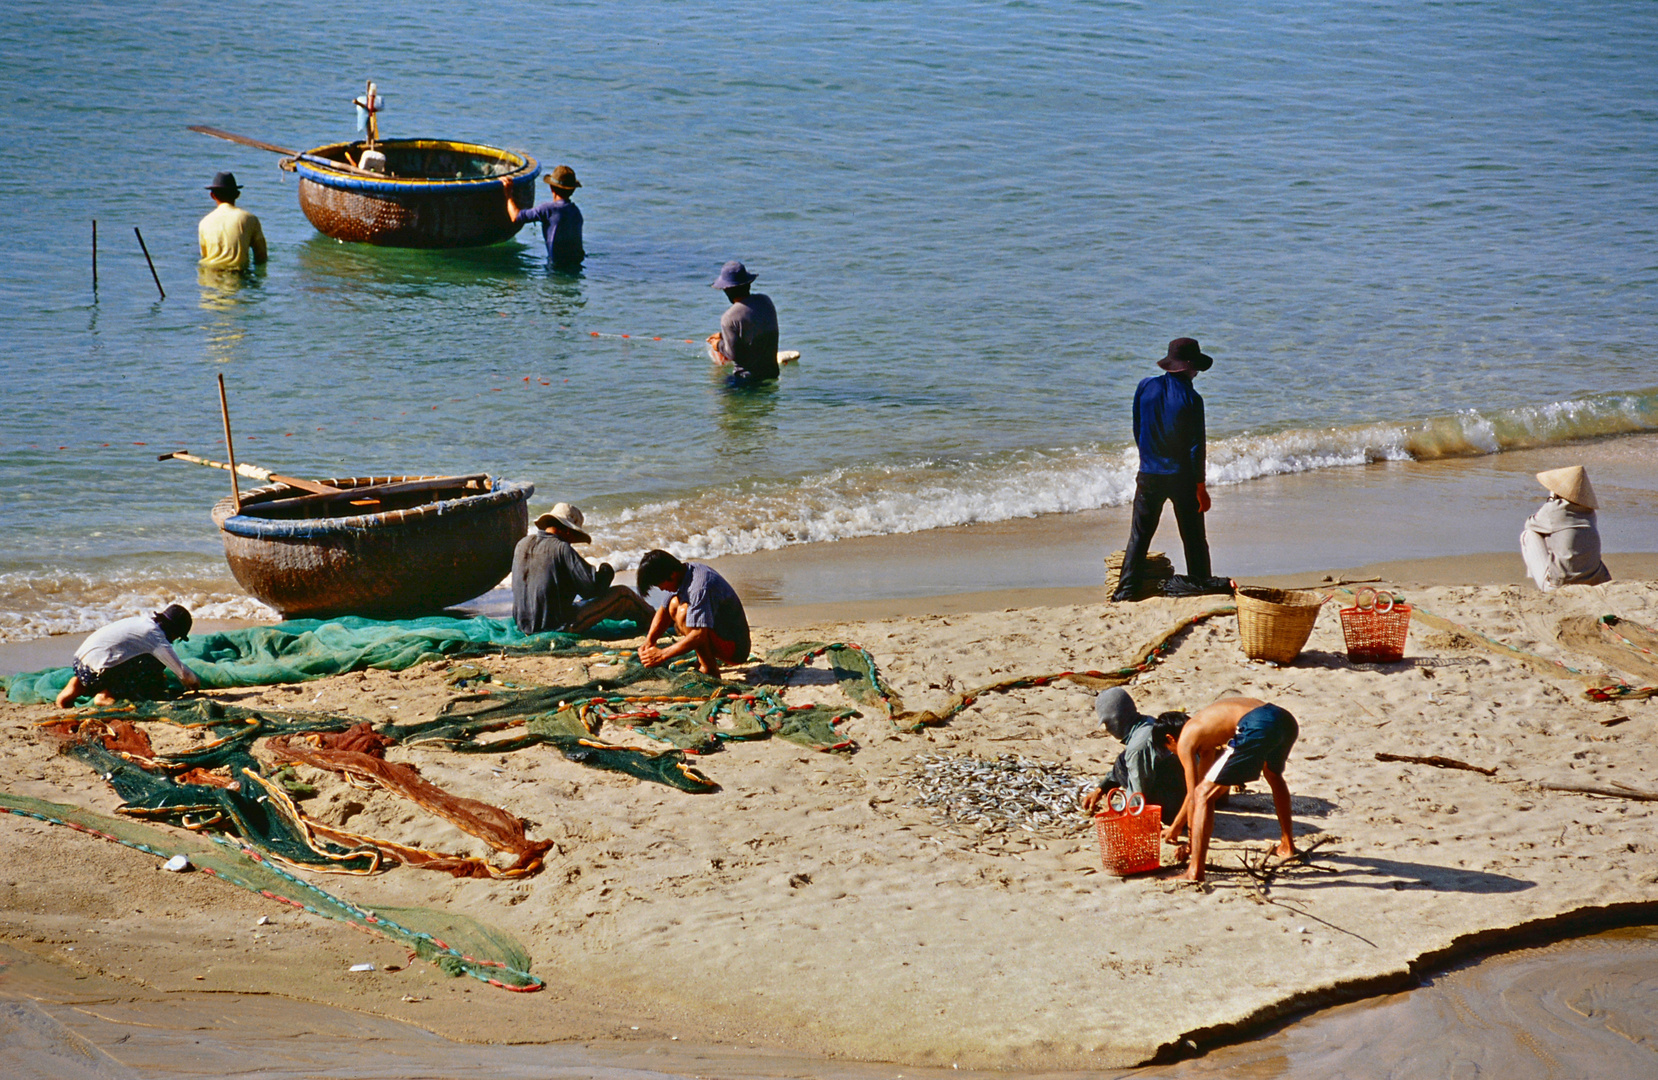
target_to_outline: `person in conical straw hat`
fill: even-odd
[[[1536,478],[1550,493],[1550,497],[1539,510],[1526,521],[1520,539],[1527,572],[1541,590],[1550,591],[1566,584],[1601,584],[1612,579],[1603,561],[1596,517],[1598,499],[1583,466],[1570,466],[1537,473]]]

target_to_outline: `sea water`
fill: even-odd
[[[264,4],[232,11],[193,6],[11,3],[0,10],[0,178],[0,362],[6,398],[0,418],[0,639],[74,630],[174,598],[209,616],[267,615],[228,578],[207,507],[227,489],[225,474],[155,458],[178,448],[223,460],[215,375],[226,377],[239,458],[294,476],[487,471],[537,484],[536,508],[564,499],[587,510],[598,554],[626,567],[653,545],[703,557],[1120,505],[1133,491],[1129,399],[1173,336],[1195,335],[1217,362],[1197,383],[1206,400],[1214,488],[1275,475],[1506,452],[1658,430],[1658,74],[1658,9],[1646,2],[1457,4],[1000,2],[677,5],[573,2],[550,6]],[[516,149],[578,171],[589,258],[579,275],[548,273],[537,231],[486,249],[426,253],[340,244],[312,230],[275,155],[185,131],[205,123],[298,150],[355,136],[352,100],[371,78],[384,94],[383,135],[457,138]],[[725,303],[709,283],[726,259],[743,258],[780,309],[783,347],[803,353],[775,385],[733,390],[702,348]],[[242,278],[197,274],[195,229],[213,172],[233,169],[270,242],[269,267]],[[161,300],[133,230],[140,229],[167,297]]]

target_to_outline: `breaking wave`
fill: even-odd
[[[912,533],[936,528],[1122,505],[1132,498],[1138,458],[1134,448],[1096,446],[1017,454],[977,461],[924,461],[904,465],[842,469],[785,481],[756,482],[737,492],[725,488],[590,516],[596,555],[628,568],[649,548],[662,547],[684,558],[709,558],[854,537]],[[1210,441],[1208,479],[1212,486],[1236,485],[1263,477],[1385,461],[1427,461],[1557,445],[1590,438],[1658,431],[1658,387],[1492,411],[1472,410],[1410,422],[1239,433]]]
[[[146,561],[146,565],[68,570],[37,566],[16,566],[0,571],[0,642],[31,640],[58,634],[84,634],[117,619],[160,609],[172,602],[188,607],[196,620],[240,620],[271,621],[277,618],[275,611],[243,593],[222,562],[214,564],[175,563],[171,559],[157,564]]]

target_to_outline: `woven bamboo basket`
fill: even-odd
[[[1284,590],[1260,587],[1243,587],[1238,590],[1237,600],[1240,644],[1246,655],[1253,659],[1289,664],[1300,653],[1309,637],[1325,598],[1315,592],[1306,590]]]

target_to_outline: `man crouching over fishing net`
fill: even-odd
[[[717,572],[704,564],[683,562],[664,550],[651,550],[642,557],[635,577],[640,595],[648,595],[652,588],[660,588],[671,595],[656,612],[646,636],[646,643],[637,652],[642,663],[649,667],[660,666],[673,658],[694,651],[702,673],[718,678],[721,664],[747,661],[751,648],[750,630],[743,607],[733,587]],[[666,648],[658,648],[656,641],[671,629],[677,631],[678,640]]]
[[[56,698],[58,708],[70,708],[78,698],[91,694],[94,705],[110,706],[118,699],[154,700],[171,697],[164,674],[170,670],[188,690],[200,689],[199,677],[183,664],[170,643],[186,639],[194,621],[189,611],[176,603],[158,612],[120,620],[91,633],[74,654],[72,676]]]

